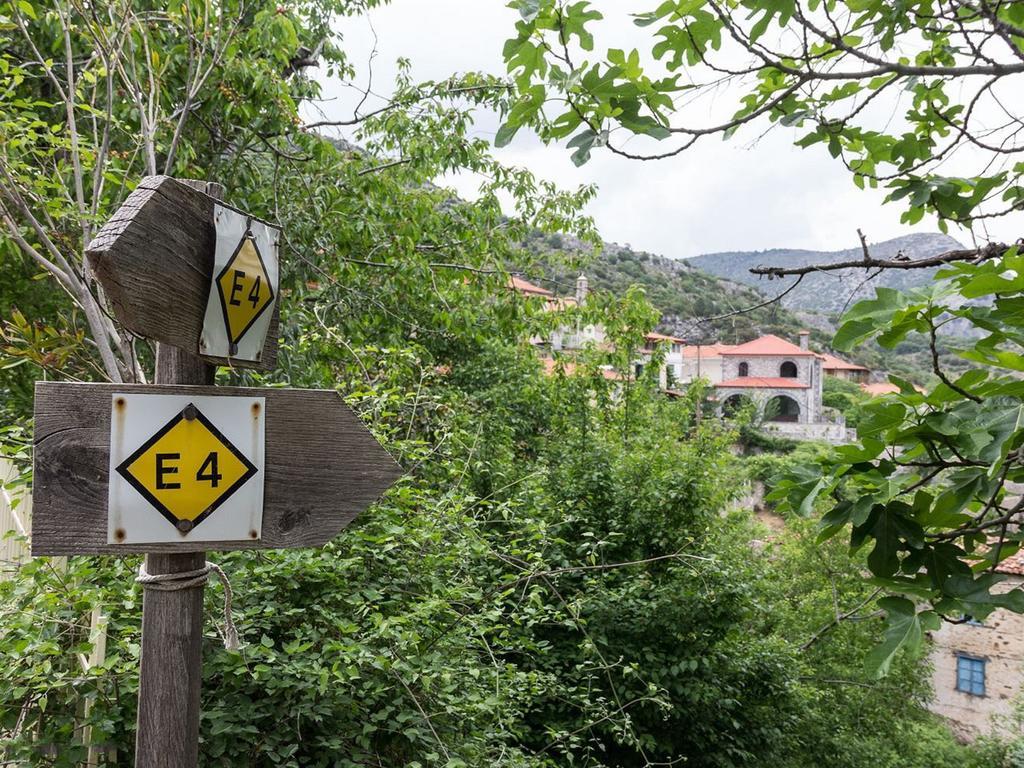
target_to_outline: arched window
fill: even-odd
[[[725,400],[722,407],[722,413],[727,419],[735,416],[746,409],[753,409],[753,402],[748,396],[740,394],[734,394]]]
[[[800,405],[793,399],[784,395],[778,395],[769,400],[764,409],[764,417],[766,421],[783,422],[798,422],[800,418]]]
[[[738,369],[738,377],[745,377],[749,376],[749,366],[747,362],[740,362]]]
[[[784,378],[796,378],[798,375],[798,370],[796,364],[791,361],[786,361],[781,364],[780,371],[780,376]]]

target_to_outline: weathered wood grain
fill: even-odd
[[[203,589],[201,585],[190,589],[171,591],[144,590],[135,759],[135,768],[195,768],[198,763],[198,744],[202,671],[201,658],[203,631]],[[206,559],[202,552],[181,554],[149,554],[146,559],[148,573],[182,573],[202,568]]]
[[[214,198],[168,176],[151,176],[144,179],[91,241],[86,255],[118,321],[136,335],[178,347],[197,355],[211,283],[216,242],[214,215]],[[279,328],[279,302],[276,302],[260,362],[208,357],[203,358],[218,364],[271,370],[276,364]]]
[[[143,604],[135,760],[135,768],[196,768],[198,761],[198,740],[202,675],[201,663],[204,587],[200,585],[186,590],[166,591],[144,590]],[[214,385],[215,368],[178,347],[157,343],[155,380],[157,384]],[[202,568],[207,560],[204,552],[167,554],[152,553],[145,556],[148,574],[188,573]],[[188,185],[210,194],[217,199],[222,198],[223,188],[219,185],[186,180]]]
[[[332,538],[400,476],[401,470],[335,392],[322,390],[37,382],[35,394],[34,506],[32,555],[89,554],[125,554],[133,552],[170,552],[318,546]],[[116,392],[266,397],[266,458],[262,540],[167,544],[107,545],[106,523],[111,395]]]

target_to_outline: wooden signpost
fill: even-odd
[[[118,320],[133,332],[157,341],[156,385],[127,385],[38,382],[35,395],[33,555],[112,554],[145,553],[142,643],[135,768],[194,768],[198,762],[203,586],[210,569],[204,551],[321,546],[335,536],[400,476],[401,470],[334,391],[213,387],[214,363],[271,369],[277,358],[279,230],[219,201],[219,185],[157,177],[146,178],[94,239],[87,255]]]
[[[36,555],[167,553],[200,551],[321,546],[334,537],[401,475],[397,466],[334,391],[161,385],[127,385],[39,382],[36,386],[32,553]],[[136,471],[135,483],[118,476],[138,519],[145,513],[151,526],[165,529],[164,542],[118,541],[116,528],[108,532],[108,519],[114,523],[121,511],[108,506],[112,433],[125,432],[120,411],[136,404],[117,405],[125,397],[180,397],[179,413],[199,397],[212,404],[201,406],[194,421],[217,418],[216,402],[265,400],[265,455],[260,471],[250,475],[234,494],[241,494],[248,484],[262,483],[261,532],[247,526],[238,538],[212,541],[203,532],[227,511],[223,503],[198,524],[183,531],[160,504],[147,498],[147,486],[162,500],[187,495],[191,484],[215,493],[238,479],[230,470],[244,477],[248,455],[229,466],[230,449],[211,452],[212,440],[192,438],[193,454],[170,445],[163,460],[137,461],[125,467],[125,474]],[[148,436],[122,446],[123,457],[144,448]],[[248,522],[250,508],[235,513]],[[247,442],[236,447],[248,451],[252,437]],[[210,478],[222,474],[215,489]],[[211,454],[219,457],[212,467]]]
[[[211,363],[272,370],[276,363],[278,343],[278,322],[276,250],[279,230],[221,202],[190,184],[163,175],[145,178],[91,242],[86,254],[118,321],[136,335],[173,346]],[[214,351],[203,352],[204,328],[210,304],[225,319],[221,334],[228,342]],[[248,357],[230,353],[229,344],[241,345],[260,332],[264,337],[258,353]],[[239,230],[238,220],[255,226]],[[262,318],[268,321],[262,326],[254,325]]]

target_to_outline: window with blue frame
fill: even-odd
[[[980,697],[985,695],[985,660],[979,658],[963,655],[957,655],[957,679],[956,690]]]

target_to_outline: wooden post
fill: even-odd
[[[87,256],[119,320],[136,334],[157,342],[155,385],[36,382],[32,554],[36,556],[146,553],[146,568],[152,576],[198,571],[205,565],[205,550],[271,549],[321,546],[334,537],[401,475],[401,470],[334,390],[214,387],[214,364],[228,361],[218,353],[221,337],[233,338],[223,285],[214,274],[221,234],[238,245],[231,258],[242,252],[242,242],[252,241],[259,267],[243,261],[254,286],[278,266],[277,229],[242,212],[213,202],[223,192],[218,185],[155,177],[143,180],[94,239]],[[135,766],[139,768],[197,768],[200,709],[203,587],[144,591]],[[160,405],[177,407],[174,418],[196,419],[218,443],[214,455],[234,456],[236,482],[203,509],[177,506],[188,501],[182,485],[162,486],[152,471],[140,482],[129,454],[146,452],[165,437],[174,424],[146,410]],[[245,365],[271,370],[278,348],[275,300],[273,316]],[[192,438],[181,438],[174,451],[195,464],[181,480],[214,482],[200,475],[206,449]],[[200,356],[212,290],[219,290],[224,327],[214,324],[212,354]],[[199,522],[216,513],[211,534],[195,536],[181,522]],[[178,488],[170,508],[152,493]],[[244,438],[226,439],[215,424]],[[238,215],[246,216],[246,232],[238,231]],[[263,256],[272,257],[270,272]]]
[[[198,763],[198,738],[201,684],[201,654],[204,587],[170,591],[144,590],[135,764],[136,768],[194,768]],[[157,344],[155,384],[213,385],[215,367],[177,347]],[[175,554],[146,554],[146,569],[151,574],[181,573],[202,568],[207,560],[204,552]],[[223,187],[216,183],[182,180],[188,185],[220,200],[223,195]]]

